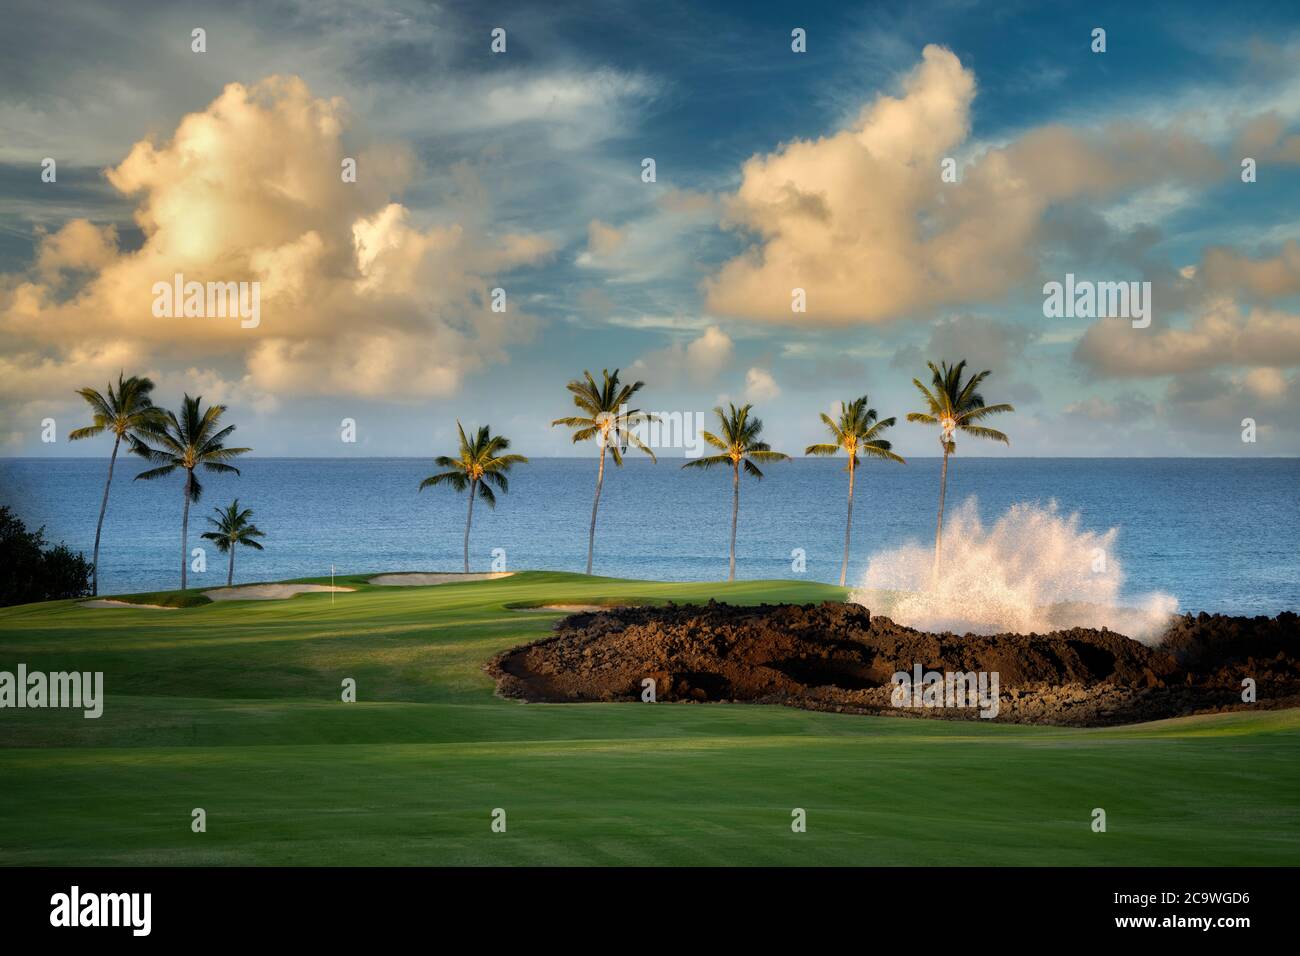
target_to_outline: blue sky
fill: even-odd
[[[985,397],[1015,403],[1010,448],[965,446],[958,453],[1038,455],[1293,455],[1300,451],[1300,251],[1300,14],[1277,4],[1098,4],[1086,10],[1027,4],[458,4],[328,3],[148,4],[11,4],[0,48],[0,454],[100,454],[104,449],[61,439],[85,417],[71,389],[104,382],[120,368],[154,376],[164,405],[188,390],[228,404],[243,441],[265,455],[425,455],[446,450],[457,420],[492,423],[528,455],[587,453],[546,423],[569,412],[563,384],[586,369],[617,368],[644,380],[647,409],[706,413],[718,401],[753,401],[775,447],[793,452],[820,438],[817,414],[866,391],[883,416],[910,412],[926,359],[963,358],[992,371]],[[260,279],[265,297],[261,325],[243,330],[220,319],[158,319],[149,313],[148,287],[180,270],[197,279]],[[1153,322],[1143,330],[1121,319],[1046,319],[1041,286],[1068,273],[1096,281],[1151,281]],[[936,435],[902,422],[891,434],[902,454],[933,455]],[[338,184],[339,157],[359,158],[357,184]],[[507,314],[488,313],[483,295],[505,288]],[[808,312],[789,312],[789,288],[806,288]],[[357,443],[339,441],[342,418],[357,420]],[[959,182],[942,183],[939,162],[954,158]],[[506,29],[506,53],[489,51],[492,28]],[[1258,181],[1242,183],[1239,163],[1254,157]],[[40,441],[43,419],[54,418],[60,441]],[[791,52],[793,28],[807,31],[807,53]],[[43,158],[57,159],[57,182],[41,181]],[[1090,50],[1093,28],[1106,29],[1105,53]],[[206,52],[191,51],[193,28],[206,30]],[[656,182],[641,181],[643,158],[655,159]],[[1241,441],[1245,418],[1258,423],[1255,443]]]

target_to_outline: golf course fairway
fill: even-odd
[[[525,571],[503,579],[422,587],[370,587],[367,574],[335,579],[353,592],[303,594],[286,600],[226,601],[172,609],[84,608],[69,600],[0,610],[0,670],[103,671],[104,714],[87,720],[80,710],[12,709],[0,713],[0,863],[7,865],[731,865],[1288,865],[1300,858],[1300,710],[1278,710],[1193,717],[1103,730],[819,714],[785,707],[720,704],[525,704],[498,698],[481,665],[500,650],[543,637],[562,612],[520,613],[520,605],[719,600],[743,604],[842,600],[844,589],[792,581],[670,584]],[[806,810],[807,832],[791,832],[793,809]],[[346,678],[356,680],[356,703],[340,700]],[[506,811],[506,832],[491,828],[497,808]],[[1096,808],[1105,810],[1106,832],[1092,830]],[[191,828],[196,808],[206,815],[205,833]]]

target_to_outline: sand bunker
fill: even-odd
[[[262,584],[238,586],[217,589],[201,592],[212,601],[232,600],[273,600],[289,598],[301,593],[328,592],[350,592],[356,590],[348,587],[307,584]]]
[[[80,606],[88,608],[125,608],[171,610],[177,610],[177,608],[153,604],[141,604],[109,599],[96,599],[91,601],[81,602]]]
[[[424,586],[471,582],[483,580],[492,580],[510,576],[513,572],[493,572],[491,573],[397,573],[383,574],[369,579],[368,584],[383,586]]]
[[[728,701],[778,704],[850,713],[956,719],[980,719],[976,709],[893,707],[890,700],[894,673],[922,671],[999,673],[998,721],[1083,726],[1119,724],[1221,710],[1300,705],[1300,620],[1291,612],[1274,617],[1180,616],[1154,648],[1112,631],[1076,628],[1043,634],[959,635],[916,631],[854,604],[736,607],[711,602],[704,606],[636,607],[577,614],[555,623],[556,636],[500,654],[486,665],[503,696],[548,702],[640,701],[644,678],[654,678],[658,701]],[[1256,681],[1257,704],[1241,701],[1244,678]]]

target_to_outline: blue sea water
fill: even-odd
[[[1176,596],[1183,610],[1271,614],[1300,607],[1300,459],[1000,459],[956,457],[950,462],[949,506],[975,496],[981,518],[990,524],[1016,502],[1057,502],[1063,513],[1079,512],[1081,528],[1098,532],[1118,528],[1117,554],[1126,575],[1125,595],[1159,591]],[[263,553],[241,548],[236,560],[236,583],[339,573],[460,569],[466,498],[442,487],[417,492],[418,481],[435,470],[427,459],[249,459],[240,462],[242,476],[204,475],[204,498],[191,512],[190,547],[200,546],[205,516],[237,495],[266,535]],[[731,493],[729,473],[681,471],[679,461],[629,460],[622,469],[608,468],[597,531],[596,574],[666,580],[725,579]],[[807,578],[836,582],[842,547],[846,481],[842,460],[802,459],[766,466],[766,480],[743,479],[737,574],[743,578],[793,578],[791,551],[805,549]],[[476,504],[471,559],[474,570],[489,570],[493,549],[504,548],[509,569],[583,570],[596,463],[594,458],[536,459],[512,473],[510,494],[499,496],[496,510]],[[132,482],[144,463],[120,457],[101,546],[101,595],[178,587],[182,478]],[[31,526],[44,525],[48,539],[91,553],[107,459],[0,459],[0,498]],[[906,466],[871,462],[858,474],[850,584],[860,580],[873,551],[933,540],[940,460],[912,458]],[[209,549],[207,574],[190,576],[195,586],[225,584],[225,558]]]

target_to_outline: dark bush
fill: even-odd
[[[0,607],[49,600],[89,596],[92,565],[81,553],[74,552],[62,543],[47,549],[43,527],[33,532],[27,530],[23,522],[6,506],[0,506]]]

